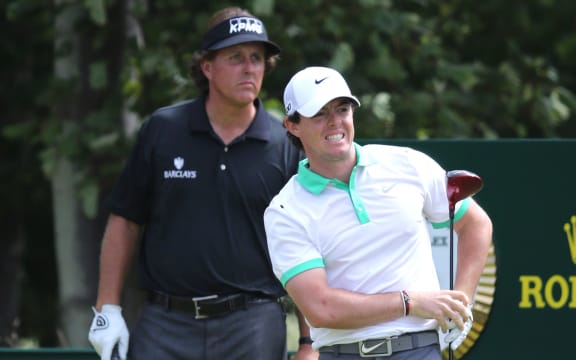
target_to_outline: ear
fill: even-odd
[[[212,64],[211,62],[205,59],[204,59],[200,61],[200,68],[204,75],[208,80],[211,80],[211,76]]]
[[[285,128],[293,135],[297,137],[299,137],[299,124],[294,122],[290,121],[287,116],[286,116],[283,121]]]

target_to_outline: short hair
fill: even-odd
[[[301,150],[303,150],[303,146],[301,140],[296,136],[292,134],[287,130],[286,132],[287,136],[291,142],[296,147]],[[287,116],[287,121],[289,121],[296,124],[300,123],[301,119],[300,115],[297,111],[291,115]]]

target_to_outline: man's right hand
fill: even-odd
[[[122,360],[126,360],[128,348],[129,334],[127,326],[121,314],[122,310],[118,305],[105,304],[99,313],[93,306],[94,317],[89,332],[88,339],[96,351],[100,356],[102,360],[111,360],[113,350],[116,344],[118,344],[118,354]]]

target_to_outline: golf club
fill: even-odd
[[[450,290],[453,290],[454,285],[453,274],[453,263],[454,255],[453,257],[454,248],[453,244],[454,230],[454,215],[456,203],[466,198],[475,194],[483,188],[483,181],[478,175],[466,170],[452,170],[447,172],[447,196],[449,204],[450,234],[449,243],[450,259],[449,263],[450,269],[449,278]],[[449,356],[449,360],[453,360],[453,351],[450,343],[448,346]]]

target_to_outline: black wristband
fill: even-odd
[[[300,337],[298,341],[299,345],[308,344],[312,344],[313,342],[313,340],[308,336],[302,336],[304,337]]]

